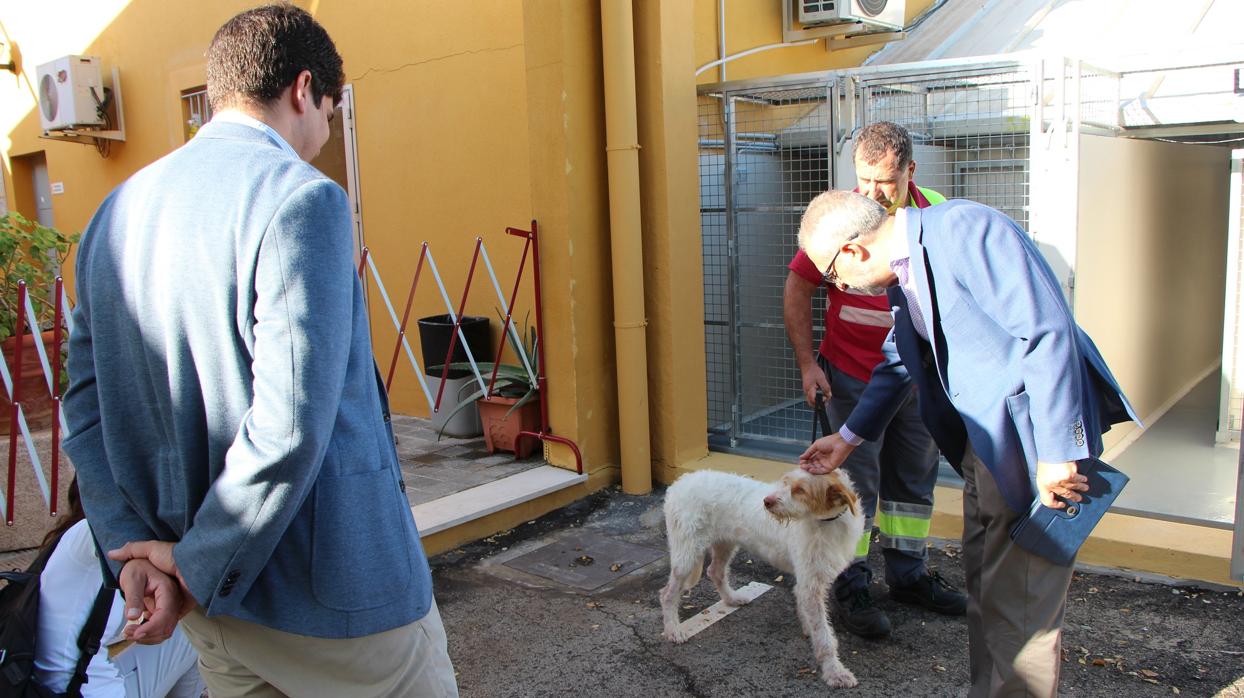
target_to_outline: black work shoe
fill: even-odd
[[[936,571],[922,576],[908,586],[890,586],[890,596],[893,600],[922,607],[944,615],[961,616],[966,615],[967,597],[952,586]]]
[[[838,617],[840,627],[857,636],[869,639],[887,638],[891,631],[891,624],[885,613],[874,604],[867,588],[862,588],[851,592],[844,598],[838,598]]]

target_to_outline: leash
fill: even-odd
[[[828,436],[832,430],[829,421],[827,411],[827,407],[823,393],[818,389],[816,393],[812,424],[812,441],[816,441],[818,437],[818,425],[822,436]],[[845,509],[832,517],[817,520],[821,522],[831,522],[840,518],[846,511]]]
[[[827,412],[827,407],[823,393],[818,389],[816,393],[812,424],[812,442],[818,439],[818,424],[822,436],[828,436],[832,432]]]

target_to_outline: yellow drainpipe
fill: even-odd
[[[643,494],[651,491],[651,469],[643,266],[633,14],[631,0],[603,0],[601,8],[601,22],[605,97],[607,165],[608,175],[620,446],[623,491],[629,494]]]

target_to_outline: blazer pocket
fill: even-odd
[[[409,587],[412,574],[412,548],[407,523],[401,517],[410,515],[409,509],[392,501],[400,491],[392,471],[385,469],[337,477],[320,478],[316,485],[312,554],[312,590],[317,599],[327,607],[342,611],[362,611],[390,604]]]
[[[1006,398],[1005,403],[1025,458],[1025,462],[1031,474],[1035,469],[1037,458],[1033,425],[1031,419],[1029,397],[1025,390],[1017,394]]]
[[[90,444],[91,440],[96,439],[101,439],[102,423],[98,421],[90,426],[67,437],[62,439],[61,444],[61,449],[71,449],[80,442]]]

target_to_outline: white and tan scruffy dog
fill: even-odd
[[[826,595],[834,579],[852,562],[864,523],[850,479],[842,470],[816,476],[797,469],[786,474],[777,483],[762,483],[737,475],[713,471],[697,471],[679,478],[667,491],[664,506],[671,565],[670,580],[661,593],[665,638],[679,644],[688,638],[679,623],[678,610],[681,594],[699,581],[706,551],[713,553],[707,573],[724,603],[735,606],[748,602],[729,585],[730,560],[741,546],[775,567],[795,575],[796,604],[803,631],[810,639],[825,682],[832,687],[854,687],[858,681],[837,657],[837,641],[827,619]]]

